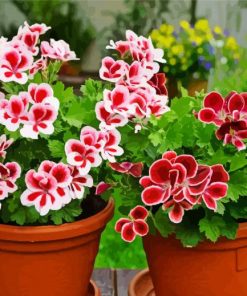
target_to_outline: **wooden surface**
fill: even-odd
[[[139,270],[120,270],[100,269],[96,269],[93,273],[92,279],[96,282],[98,286],[101,290],[102,296],[127,296],[128,294],[128,286],[130,281]]]

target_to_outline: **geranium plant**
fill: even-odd
[[[173,233],[185,245],[195,245],[206,238],[215,241],[222,235],[234,240],[239,222],[247,216],[247,204],[245,196],[247,192],[245,145],[246,133],[246,95],[232,92],[224,99],[219,93],[199,94],[196,98],[188,96],[184,89],[182,98],[173,100],[169,104],[164,74],[159,72],[159,64],[165,62],[162,50],[154,48],[151,39],[140,36],[131,31],[126,31],[126,40],[113,42],[106,48],[111,49],[114,57],[104,57],[99,73],[103,82],[88,80],[81,89],[83,96],[76,96],[71,88],[67,88],[55,78],[61,61],[75,58],[67,44],[61,41],[41,42],[41,52],[38,47],[38,40],[27,46],[21,34],[36,32],[35,27],[41,28],[37,35],[47,29],[44,25],[30,26],[26,24],[12,41],[2,40],[0,70],[4,81],[0,104],[1,108],[0,118],[2,134],[0,145],[0,154],[3,160],[1,175],[2,208],[0,214],[2,221],[6,223],[29,224],[59,224],[79,219],[86,208],[84,201],[94,194],[106,199],[112,196],[121,201],[120,212],[129,217],[120,219],[116,225],[116,231],[121,233],[123,240],[132,242],[137,235],[141,236],[158,231],[165,237]],[[27,67],[22,67],[26,60],[25,56],[31,56]],[[38,53],[42,55],[34,61]]]

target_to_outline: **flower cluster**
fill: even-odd
[[[26,21],[24,25],[20,27],[16,36],[14,36],[9,42],[6,38],[0,37],[0,81],[7,82],[13,81],[24,85],[28,80],[28,73],[31,77],[40,70],[45,70],[48,64],[49,59],[54,59],[62,61],[75,60],[76,58],[75,53],[71,51],[68,44],[62,40],[56,41],[51,38],[50,43],[44,41],[40,42],[40,36],[46,33],[50,28],[43,24],[35,24],[30,26]],[[41,47],[39,49],[39,42]]]
[[[247,139],[247,93],[243,93],[239,94],[236,92],[232,92],[227,95],[225,99],[219,93],[215,92],[211,92],[204,98],[203,107],[199,112],[197,116],[199,120],[203,122],[208,124],[212,123],[218,127],[216,134],[217,139],[223,140],[224,145],[232,143],[238,150],[242,150],[246,148],[246,146],[242,140]]]
[[[122,218],[118,220],[115,226],[115,230],[120,233],[123,240],[127,242],[133,242],[137,235],[140,236],[144,236],[148,233],[149,229],[149,227],[146,221],[146,220],[148,216],[148,212],[144,207],[140,206],[137,206],[129,212],[129,219],[127,218]]]
[[[168,59],[168,63],[164,68],[164,72],[168,72],[172,76],[177,76],[189,70],[194,72],[195,78],[206,78],[210,69],[216,64],[216,52],[217,54],[217,59],[220,63],[229,65],[229,67],[233,66],[240,58],[239,47],[235,38],[229,35],[228,31],[223,31],[218,25],[213,28],[210,27],[207,19],[201,19],[196,22],[194,26],[183,19],[180,23],[179,31],[169,24],[162,24],[159,28],[152,31],[150,36],[157,46],[163,49]]]
[[[9,131],[15,131],[20,128],[20,125],[22,125],[20,132],[22,136],[28,138],[37,139],[39,134],[39,133],[50,134],[54,133],[54,128],[53,123],[56,119],[58,114],[59,105],[59,101],[54,97],[53,90],[49,84],[43,83],[38,85],[38,84],[31,83],[28,87],[28,92],[21,92],[17,95],[12,95],[9,100],[4,98],[0,99],[0,123],[4,125]]]
[[[16,184],[15,184],[18,178],[20,177],[21,173],[21,168],[18,163],[14,162],[9,162],[5,164],[1,163],[0,164],[0,201],[5,200],[3,199],[7,198],[10,193],[14,193],[18,188]],[[0,136],[0,156],[1,158],[5,158],[6,154],[6,149],[13,143],[12,139],[7,140],[7,138],[5,134],[4,134]],[[0,207],[1,209],[1,205],[0,203]]]
[[[141,178],[140,183],[144,189],[142,193],[142,200],[145,205],[150,206],[162,204],[163,209],[169,211],[169,217],[172,222],[177,223],[181,222],[184,214],[184,210],[191,210],[195,205],[199,204],[203,201],[206,207],[215,211],[217,210],[217,201],[225,197],[227,193],[229,176],[222,165],[216,165],[210,166],[198,164],[193,156],[189,155],[178,155],[173,151],[169,151],[163,154],[162,159],[155,161],[151,166],[149,170],[149,175]]]
[[[93,180],[91,176],[86,174],[82,176],[77,168],[63,163],[57,163],[50,161],[43,161],[39,167],[37,172],[33,170],[28,171],[25,178],[27,189],[21,194],[21,201],[24,206],[34,206],[41,216],[45,215],[51,210],[59,210],[65,205],[71,202],[72,199],[82,199],[84,192],[84,187],[93,187]]]
[[[137,128],[144,124],[148,118],[152,115],[159,117],[170,109],[167,106],[167,91],[165,85],[165,75],[162,73],[158,73],[159,69],[159,63],[164,63],[163,54],[163,50],[154,48],[151,40],[142,36],[138,36],[130,30],[126,32],[126,41],[111,42],[107,48],[116,50],[121,55],[121,60],[115,60],[110,57],[105,57],[102,61],[102,65],[100,69],[100,78],[115,84],[113,90],[105,89],[103,96],[103,101],[98,102],[96,106],[96,115],[99,121],[101,121],[100,128],[109,130],[117,127],[126,125],[130,121],[138,123]],[[132,59],[130,64],[124,60],[128,58]]]

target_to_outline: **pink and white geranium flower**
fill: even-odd
[[[69,167],[71,174],[72,180],[69,186],[70,193],[72,197],[72,199],[82,199],[84,195],[85,189],[85,187],[89,187],[89,188],[93,186],[93,180],[92,176],[88,175],[82,175],[77,167],[69,166]]]
[[[0,163],[0,200],[2,200],[8,197],[9,193],[14,193],[18,188],[16,184],[17,178],[18,180],[21,174],[21,168],[18,163],[14,162],[10,162],[5,164]],[[0,206],[1,208],[1,203]]]
[[[5,134],[4,134],[0,136],[0,158],[5,158],[6,154],[6,150],[12,145],[13,141],[13,139],[11,139],[7,140],[7,138]]]
[[[38,104],[33,105],[29,111],[28,116],[28,120],[26,124],[24,124],[20,131],[20,132],[22,136],[27,138],[38,139],[39,132],[40,133],[41,133],[49,135],[53,134],[54,130],[54,128],[53,124],[57,117],[58,113],[56,109],[51,105],[40,103],[36,103]]]
[[[9,82],[13,81],[21,84],[25,84],[28,80],[28,76],[26,72],[28,70],[29,70],[32,65],[33,61],[33,57],[32,55],[27,49],[23,48],[22,47],[21,52],[13,47],[9,46],[7,46],[0,55],[0,80],[4,82]]]
[[[87,175],[91,168],[92,167],[97,167],[101,164],[102,160],[97,149],[93,147],[89,147],[78,140],[74,140],[70,139],[72,140],[67,141],[65,145],[65,150],[67,157],[67,161],[70,165],[75,166],[77,167],[81,175]]]
[[[18,97],[14,95],[8,100],[10,101],[5,100],[5,105],[0,112],[0,123],[6,126],[6,128],[10,131],[15,131],[19,128],[21,123],[29,122],[28,121],[28,115],[29,97],[27,93],[23,92],[21,92]]]
[[[64,62],[74,60],[78,60],[74,51],[71,51],[69,44],[62,40],[55,41],[54,39],[50,39],[50,43],[46,41],[42,41],[41,44],[41,50],[42,56],[46,57],[51,59],[60,60]]]
[[[36,209],[40,214],[42,216],[46,215],[50,210],[56,210],[60,209],[71,201],[71,197],[68,186],[70,185],[71,181],[71,175],[68,166],[62,163],[56,164],[52,162],[48,161],[44,161],[40,166],[38,173],[33,170],[28,171],[25,178],[27,189],[22,193],[21,197],[21,201],[23,205],[28,206],[35,206]]]
[[[45,83],[38,84],[32,83],[28,85],[28,92],[30,95],[31,99],[31,103],[35,104],[37,103],[41,103],[53,106],[57,111],[59,108],[59,101],[58,99],[54,97],[53,89],[52,88],[49,84]]]
[[[142,236],[140,237],[146,236],[149,230],[149,227],[146,221],[146,220],[148,216],[148,212],[144,207],[140,206],[136,206],[135,208],[131,210],[129,214],[129,218],[122,218],[118,220],[115,226],[115,230],[120,233],[123,240],[127,242],[132,242],[135,240],[136,236]]]
[[[115,162],[115,156],[121,156],[124,152],[124,151],[119,145],[119,144],[121,140],[121,134],[116,130],[105,131],[105,143],[103,148],[101,152],[102,158],[105,160],[109,160],[109,162]]]

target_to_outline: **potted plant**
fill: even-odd
[[[65,153],[65,142],[79,135],[84,123],[84,116],[91,114],[86,105],[94,96],[100,97],[104,89],[100,82],[89,82],[83,89],[85,102],[73,93],[73,88],[65,88],[62,82],[56,78],[62,62],[76,59],[76,55],[64,40],[39,41],[50,28],[43,24],[30,25],[26,23],[19,28],[17,35],[10,40],[0,37],[0,76],[2,91],[0,95],[0,198],[1,202],[0,225],[0,272],[1,294],[10,296],[57,295],[65,296],[100,295],[94,284],[88,286],[98,248],[101,234],[113,214],[114,206],[112,199],[105,200],[100,197],[100,187],[93,186],[102,176],[90,167],[98,167],[102,160],[99,150],[105,151],[106,141],[111,136],[106,132],[102,134],[100,147],[91,147],[87,137],[87,130],[81,136],[81,148],[85,157],[76,157],[77,162],[81,158],[81,166],[77,166]],[[66,145],[66,150],[74,147]],[[90,174],[96,174],[94,179]]]
[[[152,31],[151,34],[151,38],[158,47],[164,49],[168,62],[164,67],[164,72],[168,74],[169,81],[168,89],[171,89],[171,95],[174,96],[178,95],[179,84],[182,83],[184,87],[188,88],[189,95],[194,95],[196,91],[207,90],[207,84],[210,71],[219,65],[227,65],[230,69],[236,66],[240,57],[239,45],[234,37],[230,35],[227,30],[224,31],[220,26],[216,26],[212,29],[209,25],[208,20],[204,19],[200,19],[193,25],[184,20],[180,21],[180,26],[177,31],[172,25],[164,23],[159,28]]]
[[[225,96],[213,91],[205,96],[202,92],[196,97],[189,96],[186,90],[182,88],[182,97],[171,101],[168,109],[165,105],[167,91],[164,84],[165,80],[164,74],[160,73],[156,61],[163,62],[161,49],[153,49],[151,40],[127,31],[126,40],[111,42],[107,48],[112,49],[127,61],[131,61],[128,67],[123,60],[114,60],[110,57],[103,58],[100,77],[113,83],[113,90],[104,90],[104,100],[96,105],[97,117],[102,121],[100,126],[105,127],[116,123],[109,118],[117,119],[121,136],[121,145],[125,152],[118,158],[118,162],[108,163],[115,173],[107,172],[107,183],[111,184],[113,191],[112,195],[121,201],[120,211],[127,216],[118,221],[115,228],[126,242],[131,242],[138,236],[142,237],[155,292],[157,296],[170,295],[245,295],[247,290],[246,282],[247,268],[246,264],[247,228],[246,222],[247,216],[246,148],[245,143],[247,136],[247,94],[234,91]],[[135,122],[135,129],[131,123]]]

